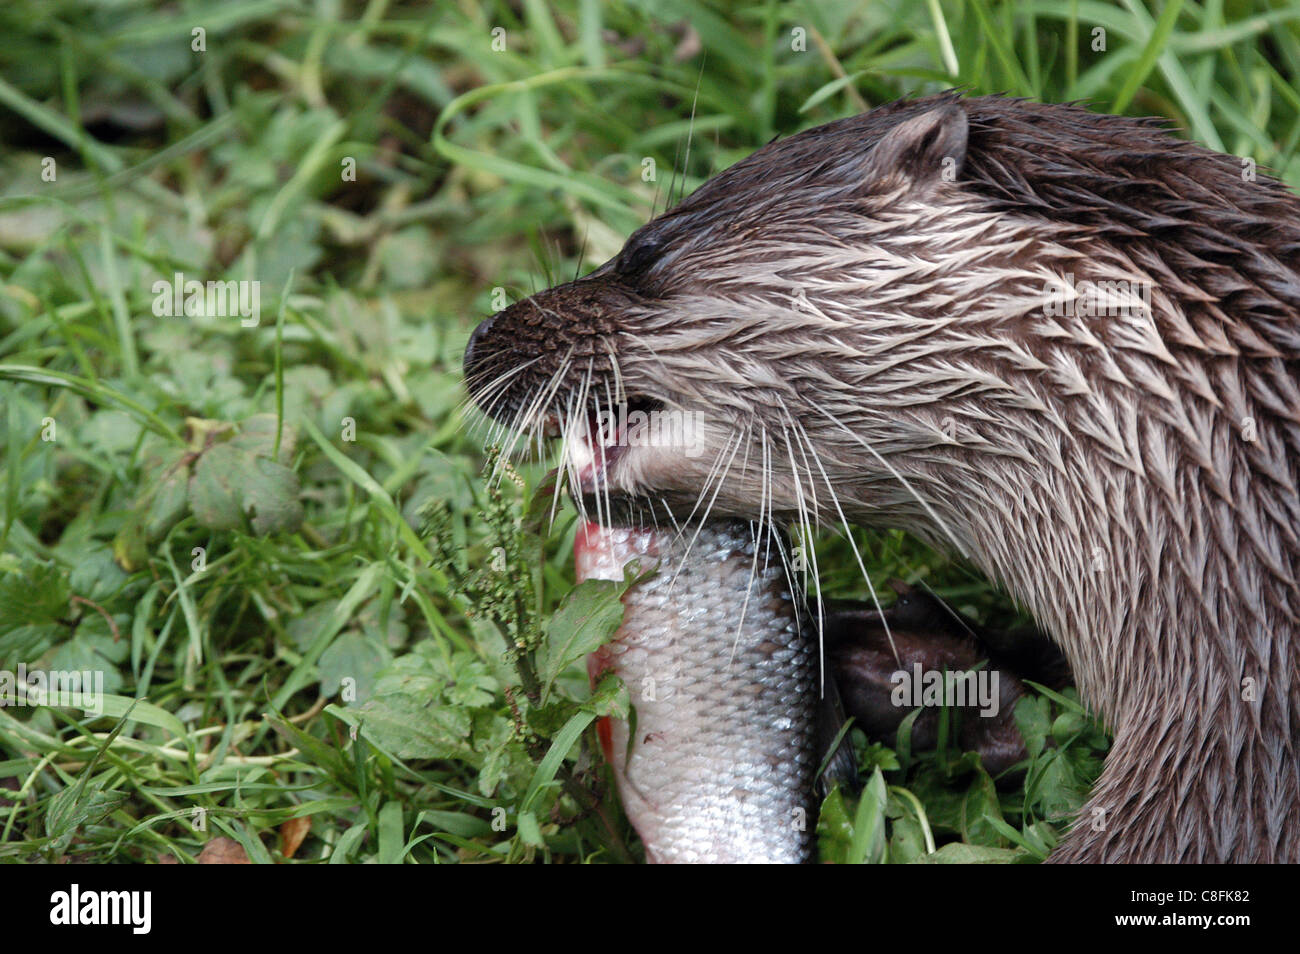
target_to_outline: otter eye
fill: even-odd
[[[618,268],[619,273],[629,278],[637,278],[644,274],[658,259],[662,251],[662,244],[653,238],[634,239],[620,252]]]

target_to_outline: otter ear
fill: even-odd
[[[883,179],[902,179],[915,187],[940,182],[954,181],[960,173],[965,160],[968,134],[968,121],[966,111],[956,102],[949,102],[901,122],[879,139],[869,155],[867,172],[872,183]]]

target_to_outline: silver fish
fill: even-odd
[[[574,544],[578,577],[622,580],[624,567],[635,558],[644,570],[659,568],[654,576],[633,586],[625,596],[625,619],[614,640],[588,658],[592,678],[611,668],[625,680],[634,709],[635,737],[629,746],[630,722],[608,719],[600,726],[602,745],[614,772],[624,809],[645,845],[648,860],[655,863],[799,863],[813,860],[815,811],[812,799],[817,760],[818,689],[815,632],[801,621],[774,534],[742,521],[713,521],[696,530],[608,528],[592,523],[580,528]]]

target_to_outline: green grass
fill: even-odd
[[[483,480],[484,450],[463,416],[459,358],[471,326],[501,305],[614,255],[625,236],[669,200],[771,139],[896,97],[954,86],[1168,117],[1207,145],[1244,155],[1300,183],[1300,6],[1279,4],[932,1],[708,4],[693,0],[413,3],[14,0],[0,9],[0,597],[0,668],[99,669],[110,697],[101,716],[66,707],[0,706],[0,860],[191,861],[218,834],[237,840],[255,862],[621,861],[639,854],[591,748],[591,720],[621,705],[616,686],[589,692],[579,658],[616,620],[616,592],[589,585],[572,595],[571,514],[549,526],[534,499],[548,467],[527,461],[494,488]],[[941,845],[940,860],[1042,858],[1094,778],[1107,742],[1070,697],[1033,696],[1018,714],[1034,754],[1024,786],[1000,793],[968,754],[859,743],[865,795],[836,795],[824,812],[824,859],[910,861]],[[995,625],[1016,612],[970,571],[898,534],[859,535],[874,582],[922,579],[956,605]],[[180,272],[200,280],[259,280],[260,323],[203,315],[155,317],[153,282]],[[864,594],[843,540],[819,541],[828,593]],[[691,22],[706,56],[691,53],[679,21]]]

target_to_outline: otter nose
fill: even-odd
[[[472,333],[465,350],[463,360],[463,368],[464,376],[468,380],[471,376],[476,359],[476,351],[480,350],[483,339],[489,334],[497,316],[494,315],[481,322]]]

